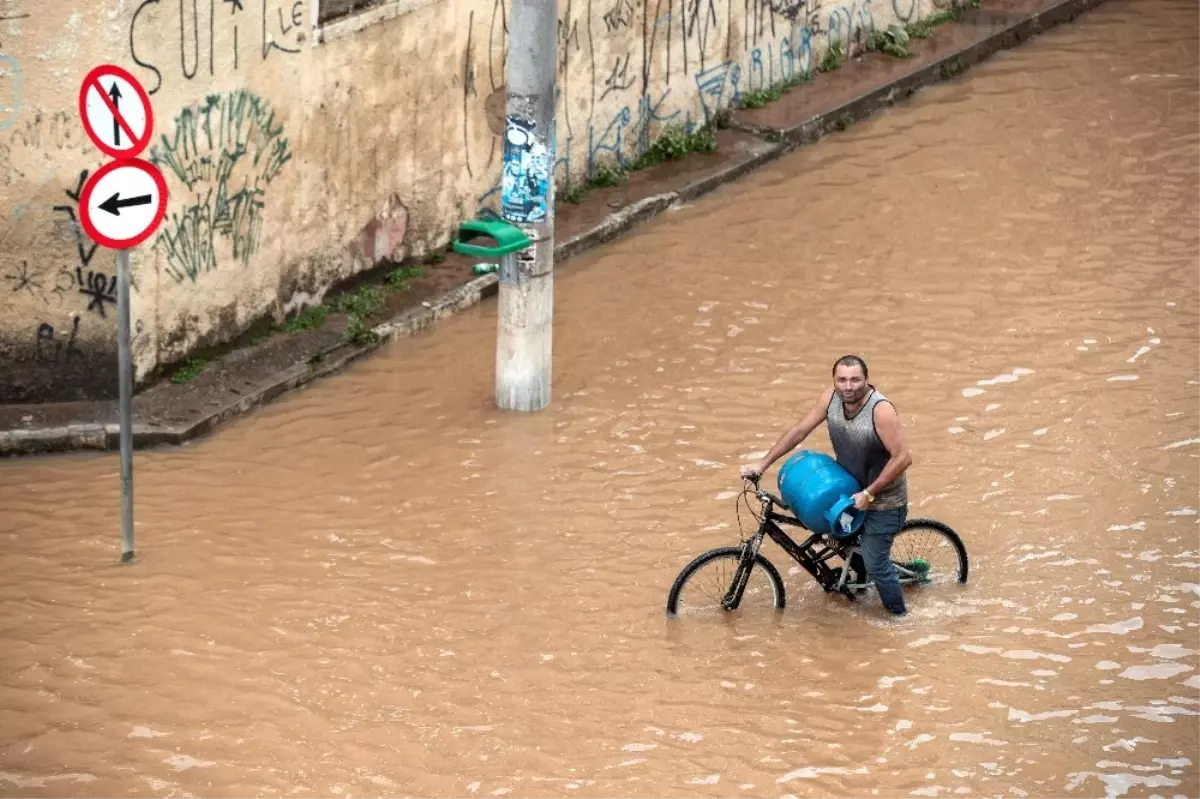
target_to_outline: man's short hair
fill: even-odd
[[[843,356],[836,361],[833,367],[831,374],[836,374],[836,369],[840,366],[858,366],[862,371],[864,379],[868,378],[869,374],[867,365],[863,359],[856,355],[849,354]]]

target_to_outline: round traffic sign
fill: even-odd
[[[165,180],[158,168],[143,159],[131,158],[109,162],[87,180],[80,196],[81,225],[95,242],[112,249],[127,249],[136,246],[153,234],[165,216],[168,196]]]
[[[148,145],[153,132],[153,113],[148,94],[133,75],[119,66],[107,64],[93,68],[83,80],[78,100],[81,119],[86,132],[99,149],[111,157],[126,158],[137,156]]]

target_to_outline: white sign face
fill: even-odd
[[[114,65],[103,65],[92,70],[85,78],[80,89],[79,108],[85,130],[97,147],[107,154],[118,158],[136,156],[148,145],[153,129],[153,113],[146,91],[129,72]]]
[[[129,83],[118,76],[104,75],[89,87],[85,99],[87,120],[96,137],[113,149],[122,152],[140,149],[137,145],[145,138],[146,112],[137,94]],[[119,112],[119,116],[113,113],[114,108]],[[106,96],[101,95],[101,88]]]
[[[134,246],[151,235],[164,216],[167,202],[165,182],[161,173],[156,167],[138,158],[110,163],[96,173],[87,183],[80,198],[82,224],[94,241],[111,248],[122,249]]]

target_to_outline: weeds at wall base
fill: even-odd
[[[902,25],[892,25],[882,30],[872,30],[864,44],[867,52],[881,52],[897,58],[910,58],[913,54],[909,49],[910,40],[930,38],[938,25],[961,20],[966,12],[980,7],[982,0],[960,0],[947,9],[920,20]],[[813,81],[814,75],[809,71],[772,86],[743,94],[736,105],[742,109],[756,109],[776,100],[795,87]],[[831,42],[816,70],[817,73],[827,73],[840,69],[848,58],[845,43],[839,40]],[[838,119],[835,126],[842,131],[854,120],[843,118]],[[951,72],[944,69],[944,75],[951,77],[962,69]]]
[[[846,59],[846,52],[845,45],[841,40],[830,43],[818,68],[819,72],[825,73],[834,71],[840,68],[844,63]]]
[[[907,48],[912,37],[906,27],[893,24],[886,29],[872,31],[867,40],[866,49],[870,52],[882,52],[898,58],[909,58],[914,54]]]
[[[229,349],[262,344],[277,334],[293,334],[322,329],[331,315],[339,313],[346,315],[346,329],[342,336],[343,341],[360,345],[373,343],[375,337],[367,320],[385,311],[389,294],[399,293],[411,290],[413,281],[425,276],[427,266],[432,266],[445,261],[445,255],[439,251],[427,256],[421,264],[407,264],[398,266],[387,273],[381,285],[372,283],[362,285],[354,291],[340,295],[319,305],[308,307],[279,324],[258,325],[231,345]],[[186,364],[170,376],[173,382],[185,382],[194,378],[199,370],[176,379],[185,372]]]
[[[778,99],[785,93],[797,86],[814,81],[815,74],[810,71],[804,71],[785,81],[766,88],[748,92],[741,97],[738,104],[740,108],[747,109],[759,108]]]
[[[169,376],[169,381],[175,384],[183,384],[191,381],[201,374],[207,366],[207,361],[202,358],[191,358],[185,362]]]
[[[621,186],[627,181],[629,173],[649,168],[694,154],[715,152],[718,146],[714,133],[714,125],[708,125],[689,132],[678,126],[668,126],[660,137],[651,144],[648,149],[626,168],[604,164],[597,167],[586,182],[574,185],[558,194],[556,200],[578,205],[591,189]]]

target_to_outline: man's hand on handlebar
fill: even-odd
[[[740,471],[741,476],[745,479],[757,483],[760,479],[765,469],[759,461],[758,463],[743,465]]]

